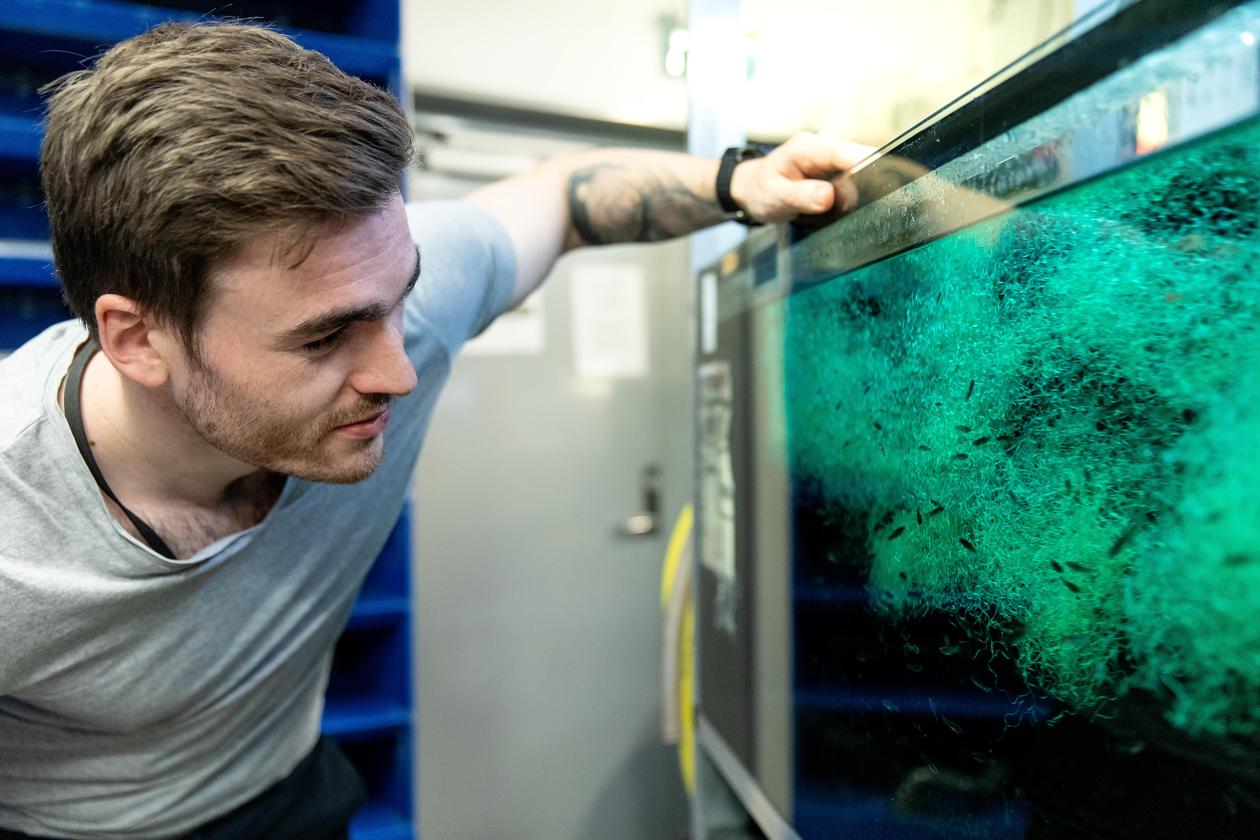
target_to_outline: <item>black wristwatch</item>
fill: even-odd
[[[727,148],[721,158],[716,180],[716,193],[719,204],[725,212],[732,214],[732,220],[749,227],[759,226],[765,223],[753,219],[733,199],[730,192],[731,183],[735,167],[743,161],[764,156],[764,151],[756,146],[745,146]]]

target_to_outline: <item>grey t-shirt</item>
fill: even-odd
[[[166,560],[126,533],[108,512],[57,403],[58,386],[86,332],[76,321],[55,325],[0,362],[0,711],[0,826],[36,835],[143,838],[175,836],[237,807],[289,773],[317,741],[332,649],[348,618],[358,589],[398,516],[431,411],[458,347],[506,308],[514,280],[516,259],[504,229],[488,212],[457,201],[409,205],[408,218],[422,254],[422,276],[406,307],[406,347],[420,380],[415,392],[396,401],[385,435],[385,461],[368,481],[337,487],[289,478],[279,500],[261,523],[211,544],[187,561]]]

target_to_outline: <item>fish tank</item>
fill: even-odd
[[[848,215],[758,231],[699,277],[697,598],[698,742],[767,836],[789,838],[1260,838],[1260,47],[1260,2],[1142,0],[1107,4],[860,165],[848,176],[861,199]]]

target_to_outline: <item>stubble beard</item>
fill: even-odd
[[[385,408],[391,402],[387,395],[374,395],[348,410],[338,411],[319,421],[302,420],[260,398],[250,396],[209,369],[191,370],[188,388],[177,404],[185,420],[195,432],[213,447],[235,459],[262,469],[308,481],[336,484],[352,484],[365,480],[373,474],[383,460],[383,433],[369,440],[330,440],[330,433],[339,426],[362,419],[365,414]],[[331,451],[334,447],[345,450],[343,455]]]

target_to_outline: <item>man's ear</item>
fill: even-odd
[[[151,316],[145,314],[134,300],[120,295],[109,293],[100,296],[95,303],[95,313],[102,350],[119,372],[142,386],[154,388],[165,384],[170,374],[170,361],[167,357],[173,346],[170,336]]]

